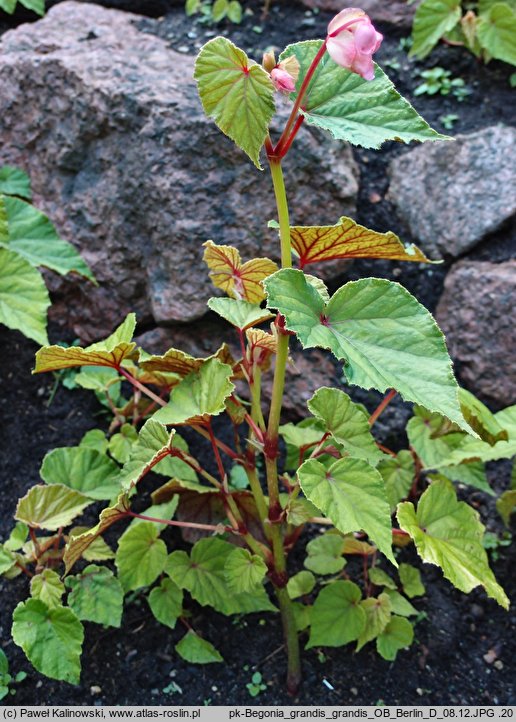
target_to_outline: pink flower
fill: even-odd
[[[377,32],[366,13],[362,10],[357,8],[346,8],[334,17],[328,26],[327,48],[328,52],[335,63],[356,73],[367,80],[374,80],[374,68],[372,56],[378,49],[383,39],[383,35]]]
[[[277,91],[289,94],[295,91],[295,80],[288,72],[280,67],[274,67],[270,73],[271,79]]]

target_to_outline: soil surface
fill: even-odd
[[[193,627],[217,647],[225,659],[225,665],[193,666],[181,660],[173,650],[184,629],[168,630],[153,619],[144,600],[137,597],[126,608],[121,631],[86,624],[81,684],[75,687],[44,678],[32,669],[21,650],[10,640],[11,613],[17,603],[28,595],[28,581],[21,576],[11,582],[1,579],[0,642],[9,659],[12,674],[24,669],[29,677],[16,687],[16,695],[3,700],[8,704],[185,704],[303,704],[312,705],[357,704],[514,704],[515,611],[505,612],[479,590],[464,596],[447,583],[437,569],[426,565],[422,572],[428,593],[414,604],[422,612],[413,646],[390,663],[379,658],[371,644],[355,655],[350,647],[304,652],[304,687],[294,700],[284,690],[285,661],[279,618],[269,614],[257,614],[230,620],[190,602]],[[55,446],[76,445],[87,430],[107,424],[92,393],[58,387],[52,402],[53,377],[30,375],[36,345],[0,325],[0,415],[1,501],[0,539],[10,531],[17,499],[39,480],[39,467],[46,452]],[[387,37],[377,58],[399,88],[434,127],[442,131],[441,116],[458,114],[452,133],[470,132],[497,122],[514,123],[507,69],[495,62],[485,67],[459,48],[441,47],[423,64],[410,62],[399,46],[399,33],[392,27],[380,28]],[[307,12],[297,4],[275,3],[267,20],[262,20],[259,3],[250,3],[254,15],[245,16],[241,26],[222,25],[215,28],[192,22],[176,3],[153,2],[148,4],[152,16],[168,8],[164,16],[140,19],[140,28],[165,38],[176,51],[192,53],[211,36],[222,32],[257,58],[271,44],[280,51],[289,42],[323,36],[329,16]],[[393,156],[404,148],[392,142],[379,152],[355,150],[362,174],[357,221],[382,231],[392,230],[412,241],[384,197],[388,183],[385,167]],[[387,263],[355,262],[340,282],[372,274],[402,281],[431,311],[435,308],[449,264],[423,271]],[[473,91],[461,104],[453,97],[412,97],[420,69],[439,65],[459,75]],[[467,257],[500,262],[514,254],[510,229],[506,228],[479,246]],[[511,598],[515,598],[514,546],[500,549],[492,567]],[[490,531],[502,532],[492,499],[479,492],[468,494],[468,501],[478,507]],[[500,491],[508,487],[508,467],[494,464],[489,471],[494,488]],[[261,671],[267,689],[254,699],[245,688],[255,670]],[[382,420],[390,425],[406,416],[402,406],[394,404]],[[20,12],[10,24],[34,18]],[[131,2],[103,3],[131,10]],[[170,544],[183,545],[179,537],[170,532]],[[302,556],[293,555],[292,567],[301,566]],[[387,429],[393,436],[400,427]]]

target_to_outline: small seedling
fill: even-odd
[[[13,695],[17,692],[12,686],[23,681],[27,676],[26,672],[22,671],[18,672],[13,679],[9,671],[9,665],[8,660],[3,650],[0,648],[0,700],[4,699],[9,694]]]
[[[443,126],[447,130],[452,130],[455,124],[459,119],[460,115],[450,113],[450,114],[443,115],[439,117],[439,120]]]
[[[472,91],[465,83],[462,78],[453,78],[450,71],[438,66],[421,72],[420,75],[425,81],[417,86],[413,93],[416,97],[424,94],[432,96],[438,94],[445,96],[451,94],[461,103]]]
[[[260,672],[256,672],[252,675],[251,682],[246,684],[246,688],[247,688],[251,697],[257,697],[259,694],[267,689],[266,685],[262,681],[262,676]]]

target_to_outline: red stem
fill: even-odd
[[[210,531],[220,532],[222,528],[225,532],[231,532],[235,533],[234,529],[230,527],[222,525],[212,525],[190,522],[184,522],[173,520],[167,520],[136,513],[129,509],[125,510],[129,516],[143,520],[166,525],[187,528],[192,528]]]
[[[147,387],[136,379],[129,373],[122,366],[117,367],[117,371],[123,376],[136,388],[143,392],[157,404],[163,407],[167,405],[167,402],[166,402]]]
[[[211,420],[210,420],[207,425],[208,430],[210,439],[215,456],[219,472],[220,477],[223,484],[224,484],[226,478],[226,474],[219,451],[213,431],[212,427]]]
[[[395,396],[396,396],[397,392],[395,389],[391,389],[386,395],[382,401],[371,415],[369,418],[369,425],[372,426],[376,421]]]
[[[286,155],[290,148],[298,132],[304,121],[304,115],[299,115],[297,119],[293,129],[289,137],[280,151],[280,158],[282,158]]]

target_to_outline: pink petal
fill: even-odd
[[[366,80],[370,81],[374,79],[375,75],[374,70],[374,64],[372,58],[369,54],[361,54],[357,53],[354,60],[352,67],[350,69],[354,72],[358,74]]]
[[[359,23],[354,31],[354,38],[356,47],[358,52],[363,53],[372,54],[375,50],[377,46],[377,32],[370,22],[362,21],[364,22]]]
[[[366,13],[362,10],[358,8],[346,8],[337,14],[330,22],[328,26],[328,35],[330,35],[346,24],[354,20],[367,17]]]
[[[334,38],[328,38],[327,43],[327,49],[330,56],[337,64],[345,68],[350,69],[354,61],[356,53],[356,49],[353,34],[348,31],[344,31]]]

